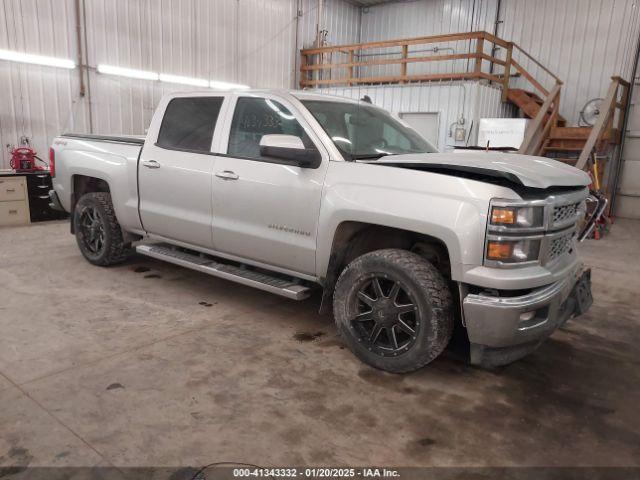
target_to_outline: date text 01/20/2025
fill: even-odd
[[[355,478],[359,477],[364,478],[396,478],[400,476],[397,470],[382,468],[308,468],[304,469],[292,468],[242,468],[233,470],[233,478],[252,477],[294,478]]]

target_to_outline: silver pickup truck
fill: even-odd
[[[145,138],[66,134],[54,139],[50,154],[54,177],[53,204],[72,214],[71,230],[84,257],[95,265],[106,266],[123,261],[132,251],[301,301],[316,288],[323,289],[321,311],[332,308],[336,323],[346,345],[365,363],[390,372],[408,372],[422,367],[444,352],[455,328],[468,340],[471,363],[489,366],[503,365],[528,354],[568,318],[581,314],[591,305],[590,278],[576,253],[576,231],[584,214],[590,176],[579,170],[547,158],[485,152],[441,154],[407,125],[371,103],[304,92],[246,91],[172,94],[161,99]]]

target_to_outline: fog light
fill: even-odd
[[[523,321],[528,321],[534,318],[536,312],[534,311],[529,311],[531,312],[527,312],[520,314],[520,320]]]
[[[487,251],[487,257],[492,260],[507,260],[511,258],[513,253],[514,242],[507,242],[489,241]]]

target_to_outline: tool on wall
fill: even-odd
[[[36,151],[31,146],[29,138],[25,136],[20,138],[19,146],[7,145],[9,151],[11,156],[10,161],[10,167],[15,171],[19,173],[29,173],[48,169],[48,164],[38,156]],[[42,162],[46,167],[36,164],[37,161]]]

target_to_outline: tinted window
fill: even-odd
[[[436,152],[435,148],[414,131],[395,119],[386,111],[372,106],[348,102],[318,101],[302,101],[331,138],[336,146],[347,159],[375,159],[388,155]]]
[[[221,97],[195,97],[193,98],[174,98],[168,105],[161,126],[157,143],[161,147],[206,152],[210,151],[214,129],[223,100]]]
[[[236,157],[262,159],[259,143],[263,135],[272,134],[285,134],[300,137],[306,147],[310,148],[312,144],[301,125],[290,111],[280,103],[271,99],[242,97],[238,99],[231,127],[228,149],[228,154]]]

